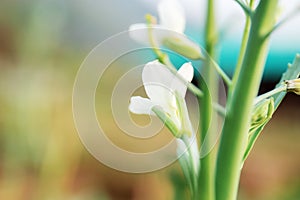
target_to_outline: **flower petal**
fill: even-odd
[[[185,23],[186,25],[184,10],[180,4],[175,0],[164,0],[160,2],[158,6],[158,11],[160,22],[161,25],[171,30],[181,33],[183,33],[185,28]]]
[[[184,64],[183,64],[179,70],[178,69],[177,75],[173,80],[171,84],[171,88],[174,92],[176,90],[184,99],[187,89],[187,82],[191,82],[193,78],[194,72],[194,71],[193,67],[191,63],[186,63]],[[177,77],[179,76],[186,81],[186,82]]]
[[[166,67],[162,64],[156,60],[146,64],[143,70],[142,74],[142,78],[144,85],[145,90],[148,96],[154,104],[160,105],[161,107],[165,109],[166,112],[169,112],[171,108],[170,107],[170,103],[171,101],[174,97],[173,91],[171,89],[171,84],[175,77]]]
[[[131,96],[129,108],[130,112],[137,114],[145,114],[152,115],[154,114],[151,110],[154,105],[152,101],[149,99],[138,96],[133,96],[132,98]]]
[[[191,82],[193,78],[194,74],[194,70],[192,65],[189,61],[188,63],[184,63],[178,71],[178,75],[182,76],[186,81]]]
[[[137,23],[139,24],[132,24],[129,28],[129,36],[136,41],[145,44],[149,44],[148,26],[147,25],[142,23]]]

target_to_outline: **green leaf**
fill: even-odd
[[[251,126],[249,130],[248,144],[246,149],[242,163],[242,166],[248,156],[256,140],[262,131],[265,126],[270,120],[272,116],[272,115],[276,110],[287,93],[284,91],[273,95],[270,99],[267,99],[263,101],[256,105],[255,106],[253,113],[251,122]],[[286,72],[284,72],[279,82],[276,86],[275,88],[278,88],[285,84],[285,80],[295,79],[299,77],[300,73],[300,54],[296,54],[293,64],[288,64],[288,68],[287,68]],[[266,106],[268,102],[268,109],[266,109]],[[265,118],[263,117],[265,114]]]
[[[285,73],[283,73],[283,74],[280,81],[279,82],[276,86],[276,88],[281,87],[284,83],[285,80],[289,80],[298,78],[300,74],[300,54],[296,54],[295,58],[293,62],[293,64],[288,64],[288,67]],[[276,110],[285,96],[286,94],[286,92],[283,92],[273,95],[274,101],[275,110]]]

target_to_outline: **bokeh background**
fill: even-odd
[[[144,21],[144,14],[149,13],[156,15],[156,5],[159,1],[139,0],[124,1],[118,0],[105,1],[101,0],[72,1],[60,0],[2,0],[0,6],[0,199],[22,200],[43,199],[173,199],[175,192],[181,189],[171,184],[170,175],[179,183],[183,181],[176,163],[160,171],[144,174],[129,174],[116,171],[101,164],[88,153],[81,143],[75,128],[72,115],[72,89],[77,71],[87,54],[99,43],[112,35],[128,29],[130,24]],[[288,94],[271,121],[264,130],[248,160],[242,173],[239,199],[244,200],[252,199],[257,200],[300,200],[300,148],[299,97],[293,94]],[[263,81],[261,92],[272,89],[289,62],[291,62],[296,53],[300,53],[300,18],[298,14],[274,34]],[[222,39],[219,46],[219,56],[220,64],[230,75],[235,64],[242,32],[243,14],[233,0],[218,0],[217,20]],[[205,10],[205,1],[187,0],[182,2],[187,12],[188,23],[186,33],[202,45]],[[286,16],[300,3],[296,0],[290,0],[288,5],[281,0],[281,8],[278,12],[279,17]]]

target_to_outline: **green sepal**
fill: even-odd
[[[205,57],[201,51],[201,50],[198,45],[197,45],[188,39],[187,38],[184,40],[181,38],[177,37],[173,36],[175,37],[168,37],[163,40],[163,45],[172,50],[188,58],[196,60],[199,59],[205,59]]]
[[[157,116],[166,126],[170,131],[176,138],[180,138],[181,136],[180,132],[177,126],[176,125],[166,113],[160,106],[154,106],[152,109],[152,110]]]
[[[193,195],[194,191],[193,191],[195,187],[194,186],[192,178],[193,178],[193,170],[190,161],[190,155],[188,151],[184,152],[179,152],[179,149],[177,149],[178,160],[181,167],[183,173],[189,186],[190,190]]]
[[[251,124],[250,131],[260,126],[266,122],[272,115],[274,111],[274,99],[272,98],[268,99],[265,99],[261,101],[254,106],[254,108],[251,119]]]
[[[179,114],[178,112],[178,114],[180,118],[181,125],[181,129],[180,132],[181,132],[180,136],[184,136],[182,135],[187,134],[189,138],[190,137],[192,136],[191,130],[192,132],[192,127],[191,127],[189,119],[188,112],[184,98],[177,92],[179,91],[175,91],[174,93]]]

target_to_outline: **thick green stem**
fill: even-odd
[[[244,58],[235,88],[233,90],[232,96],[227,103],[227,111],[222,134],[218,155],[216,181],[216,200],[236,200],[241,169],[240,169],[247,142],[247,136],[249,128],[254,99],[257,94],[259,87],[268,51],[268,39],[266,36],[274,26],[278,0],[261,0],[253,15],[249,38]]]
[[[201,137],[202,144],[206,137],[213,135],[216,130],[214,125],[215,121],[215,115],[213,109],[212,101],[214,101],[217,99],[218,89],[217,73],[214,67],[211,65],[215,64],[209,61],[208,60],[202,71],[207,88],[201,87],[204,94],[202,99],[200,101],[200,109],[201,119],[200,123]],[[199,189],[198,192],[198,199],[209,200],[215,200],[215,182],[214,184],[215,176],[215,153],[211,152],[200,160],[201,166],[199,175],[198,184]],[[217,36],[215,24],[214,7],[214,0],[207,0],[207,9],[206,30],[205,37],[206,45],[206,49],[210,57],[215,58],[215,47],[217,40]],[[209,149],[210,145],[207,145]]]

